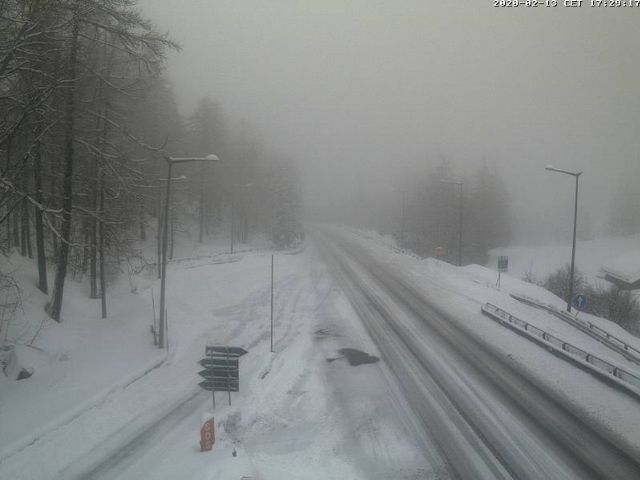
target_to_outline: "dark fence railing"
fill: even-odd
[[[558,318],[587,334],[609,348],[622,355],[630,361],[640,365],[640,350],[628,344],[621,339],[613,335],[588,321],[580,319],[563,310],[557,308],[549,304],[544,303],[532,298],[521,294],[511,293],[511,297],[522,302],[535,307],[546,310]]]
[[[512,315],[506,311],[490,303],[486,303],[481,307],[483,313],[527,338],[545,347],[558,356],[593,374],[598,378],[620,388],[640,400],[640,376],[608,361],[567,342],[527,322]]]

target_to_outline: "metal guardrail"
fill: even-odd
[[[584,370],[609,383],[619,387],[640,400],[640,376],[626,370],[622,367],[600,358],[593,354],[571,344],[533,325],[512,315],[504,310],[490,303],[486,303],[481,307],[483,313],[525,337],[545,347],[557,355],[573,363]]]
[[[588,321],[581,320],[571,315],[567,312],[559,309],[549,304],[544,303],[525,295],[515,293],[511,293],[510,296],[517,300],[532,306],[546,310],[558,318],[568,323],[578,329],[589,335],[604,345],[622,355],[630,361],[640,365],[640,350],[628,344],[622,340]]]

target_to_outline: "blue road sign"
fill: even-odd
[[[583,311],[587,304],[587,299],[586,295],[582,294],[578,294],[574,296],[573,301],[573,305],[577,310],[582,311]]]

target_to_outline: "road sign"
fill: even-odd
[[[239,379],[216,379],[214,380],[206,380],[197,384],[205,390],[215,392],[213,391],[218,391],[239,392]]]
[[[234,384],[238,384],[239,380],[238,378],[229,377],[225,376],[208,376],[210,377],[205,377],[204,382],[201,382],[200,386],[212,384],[223,385],[222,391],[226,391],[227,384],[231,385]]]
[[[206,379],[198,384],[203,390],[212,391],[212,397],[213,407],[215,410],[215,391],[228,391],[229,405],[231,405],[231,392],[239,392],[239,358],[249,352],[239,347],[217,346],[206,346],[205,350],[206,358],[201,359],[198,363],[205,368],[198,374]]]
[[[239,370],[237,369],[214,368],[212,369],[205,369],[197,373],[206,379],[217,377],[226,378],[230,378],[239,379]]]
[[[508,257],[506,256],[499,256],[498,259],[498,272],[507,272],[508,270]]]
[[[238,370],[233,371],[229,370],[215,370],[205,369],[207,370],[202,370],[198,372],[198,376],[199,375],[207,380],[211,379],[222,378],[231,378],[237,381],[239,377]]]
[[[211,451],[212,447],[215,442],[215,421],[213,417],[205,422],[200,431],[201,435],[200,445],[201,447],[201,451]]]
[[[206,346],[205,352],[206,356],[225,357],[227,356],[232,357],[239,357],[245,355],[247,351],[239,347],[213,346]]]
[[[578,294],[574,296],[573,301],[573,305],[577,310],[582,311],[583,311],[587,304],[587,299],[586,295],[582,294]]]
[[[226,368],[239,369],[239,363],[237,358],[229,358],[228,360],[225,358],[204,358],[198,362],[202,367],[207,368],[213,368],[222,367]]]

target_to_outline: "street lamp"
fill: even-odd
[[[463,198],[462,191],[463,181],[458,181],[445,179],[441,179],[440,182],[443,183],[457,185],[459,188],[459,223],[458,254],[458,266],[462,266],[462,237],[463,215]]]
[[[166,269],[167,257],[167,244],[168,222],[170,203],[170,191],[172,176],[172,168],[174,164],[197,162],[219,162],[220,160],[216,155],[210,154],[204,157],[171,157],[163,154],[163,156],[167,163],[168,167],[164,215],[164,224],[162,244],[161,273],[160,305],[159,322],[159,330],[158,341],[160,349],[164,347],[165,339],[165,327],[166,323],[165,308]]]
[[[551,171],[565,174],[573,176],[575,179],[575,192],[574,215],[573,236],[571,260],[570,273],[570,278],[569,295],[567,299],[567,312],[571,312],[571,303],[573,298],[574,288],[575,255],[576,245],[577,219],[578,197],[578,188],[579,182],[578,182],[580,175],[584,172],[573,172],[556,168],[550,165],[549,165],[544,169]]]

